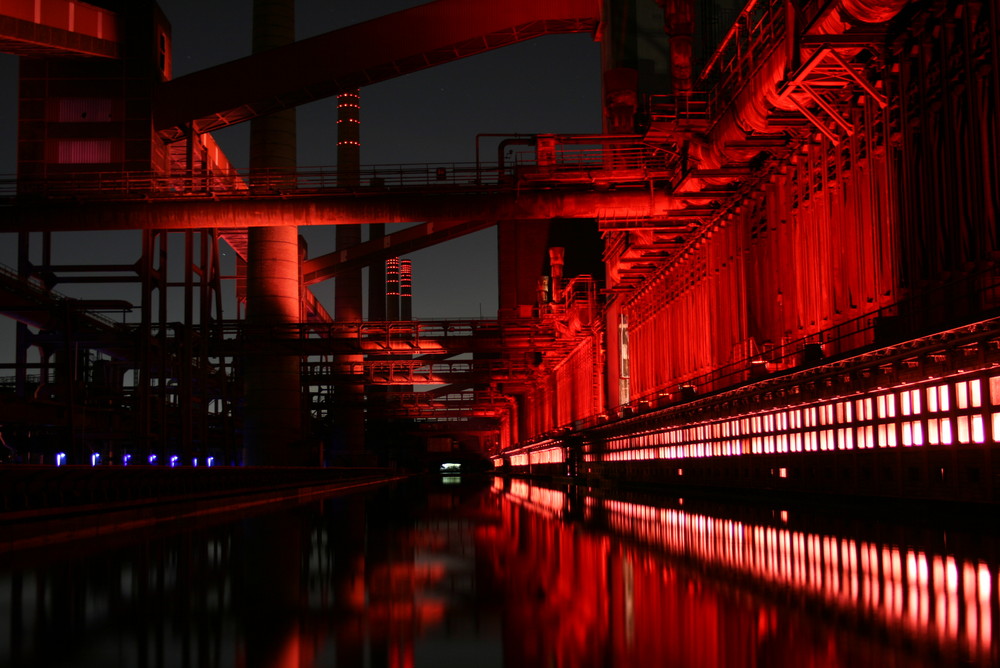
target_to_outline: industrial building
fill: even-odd
[[[0,233],[17,245],[17,266],[3,269],[0,311],[18,323],[13,363],[6,364],[0,415],[3,433],[21,463],[228,465],[320,466],[337,464],[427,466],[448,458],[490,459],[498,471],[579,479],[992,502],[996,497],[994,454],[1000,433],[996,208],[1000,203],[996,2],[867,0],[719,3],[690,0],[514,0],[498,3],[438,0],[301,41],[291,28],[292,2],[257,3],[252,56],[173,78],[170,22],[154,2],[40,0],[0,4],[4,51],[21,55],[16,183],[0,208]],[[362,87],[533,38],[587,32],[601,45],[603,133],[499,137],[496,153],[466,164],[365,167],[359,132]],[[491,227],[497,232],[499,307],[496,319],[424,321],[411,311],[409,252]],[[303,171],[295,160],[295,106],[335,95],[339,101],[336,167]],[[137,263],[112,266],[53,262],[52,243],[68,231],[141,230]],[[236,169],[212,137],[213,130],[251,123],[250,166]],[[336,225],[336,252],[311,257],[298,227]],[[58,287],[69,283],[101,285],[106,298],[63,298]],[[327,309],[309,288],[335,278],[335,307]],[[238,255],[235,273],[221,270],[220,250]],[[235,304],[221,295],[234,284]]]

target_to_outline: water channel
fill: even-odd
[[[794,508],[758,503],[725,504],[697,499],[545,487],[523,481],[457,476],[414,480],[306,504],[289,504],[219,520],[168,524],[93,541],[0,553],[0,667],[29,668],[73,666],[188,667],[569,668],[635,666],[718,667],[811,667],[988,666],[998,664],[998,534],[995,521],[924,516],[903,521],[888,514],[826,507]]]

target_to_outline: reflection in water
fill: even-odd
[[[312,666],[573,668],[630,666],[781,667],[994,665],[999,578],[994,537],[825,518],[765,509],[695,509],[676,500],[625,500],[543,488],[515,480],[479,485],[462,480],[399,485],[369,493],[160,534],[142,533],[110,543],[90,543],[0,557],[0,665],[15,668],[78,666],[301,668]]]
[[[518,564],[558,564],[552,571],[507,572],[502,579],[523,581],[528,589],[538,589],[537,620],[524,626],[552,630],[546,617],[559,618],[558,637],[575,636],[586,642],[567,642],[539,650],[562,652],[549,660],[549,665],[635,665],[665,661],[678,666],[785,666],[996,665],[997,564],[981,555],[996,556],[996,541],[975,536],[978,555],[961,556],[948,552],[947,539],[929,547],[912,541],[929,533],[882,526],[876,531],[894,541],[787,528],[788,511],[774,513],[774,524],[758,523],[686,511],[666,505],[650,505],[583,496],[582,524],[602,532],[583,535],[555,519],[573,515],[574,498],[563,492],[512,481],[505,495],[504,527],[510,530],[494,541],[525,553]],[[530,653],[522,661],[538,666],[541,658]],[[571,602],[565,600],[567,587],[576,588]],[[612,655],[610,663],[586,658]],[[566,572],[580,567],[590,574]],[[519,512],[509,502],[528,510]]]

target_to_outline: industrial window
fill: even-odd
[[[882,424],[878,426],[878,445],[881,447],[896,447],[896,432],[894,424]]]
[[[121,120],[120,104],[116,104],[115,100],[108,98],[61,98],[51,101],[55,108],[50,107],[50,118],[54,117],[57,122],[86,123],[97,123],[117,121]]]
[[[968,399],[968,384],[965,382],[958,382],[955,387],[956,391],[956,400],[957,408],[962,409],[968,408],[969,404]]]
[[[902,423],[902,444],[905,446],[919,446],[923,445],[923,434],[922,423],[918,421]]]
[[[100,164],[113,162],[116,156],[115,145],[111,139],[64,139],[57,141],[57,151],[56,160],[58,164]]]
[[[969,417],[965,416],[960,416],[956,419],[957,433],[957,439],[959,443],[970,443]]]
[[[835,423],[834,414],[835,409],[833,404],[827,404],[820,407],[820,423],[824,425],[831,425]]]
[[[895,395],[891,394],[885,394],[877,396],[877,403],[878,415],[880,418],[893,417],[895,416]]]
[[[949,445],[953,442],[952,433],[951,422],[950,418],[942,418],[940,422],[940,440],[941,444]]]
[[[1000,405],[1000,376],[990,377],[990,387],[991,403],[994,405]]]
[[[986,439],[985,434],[984,422],[983,417],[979,415],[976,415],[971,417],[972,423],[972,440],[976,443],[984,443]]]

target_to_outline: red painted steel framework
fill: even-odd
[[[871,427],[884,429],[876,448],[973,446],[986,453],[1000,438],[984,399],[976,428],[966,413],[904,420],[902,406],[869,422],[853,413],[834,422],[763,428],[738,402],[774,401],[766,416],[787,405],[836,406],[844,392],[862,402],[875,390],[854,385],[873,354],[896,361],[902,349],[934,350],[906,357],[907,383],[927,383],[943,362],[979,376],[980,397],[986,397],[993,357],[984,353],[970,367],[968,348],[921,338],[976,323],[992,332],[1000,177],[997,166],[1000,107],[996,2],[871,0],[781,2],[750,0],[718,45],[690,44],[697,3],[666,2],[661,31],[670,48],[654,82],[636,76],[634,34],[620,28],[645,0],[531,2],[475,13],[459,0],[441,1],[171,81],[169,47],[148,63],[148,43],[169,44],[169,30],[155,7],[124,9],[115,16],[139,27],[114,57],[75,61],[36,59],[22,66],[21,155],[17,188],[0,218],[0,229],[21,235],[21,265],[6,280],[2,310],[22,323],[6,425],[55,425],[78,438],[77,451],[182,448],[185,457],[237,450],[229,435],[239,432],[240,359],[255,348],[302,359],[303,412],[321,424],[335,414],[336,384],[399,385],[403,391],[367,392],[368,422],[385,415],[494,457],[497,465],[524,471],[618,477],[639,460],[655,459],[663,472],[693,469],[675,462],[713,452],[713,467],[730,456],[790,475],[797,465],[772,466],[766,455],[796,452],[793,442],[831,445],[816,452],[859,450]],[[524,149],[513,162],[361,168],[356,172],[235,171],[204,131],[542,34],[592,30],[603,45],[606,135],[543,135],[504,142]],[[499,233],[500,320],[468,324],[335,321],[304,286],[493,225]],[[404,222],[421,225],[302,262],[302,321],[266,331],[221,316],[217,240],[224,239],[246,261],[246,226]],[[388,54],[379,48],[304,81],[263,81],[250,92],[222,84],[263,61],[293,62],[320,48],[335,53],[368,35],[415,21],[433,23],[436,29]],[[71,229],[141,229],[147,242],[135,267],[61,267],[33,260],[59,231]],[[91,305],[72,303],[50,291],[73,272],[95,281],[141,282],[141,327],[102,324]],[[176,233],[187,240],[182,326],[173,331],[166,312],[165,239]],[[122,81],[122,63],[144,62],[145,78],[132,76],[122,99],[78,98],[68,83]],[[93,405],[99,367],[110,370],[109,402],[129,407],[103,419]],[[600,258],[578,241],[562,241],[555,218],[600,235]],[[684,431],[706,403],[724,406],[703,433]],[[975,436],[943,442],[941,418]],[[149,116],[142,130],[120,115],[125,103]],[[992,484],[992,456],[975,473]],[[35,240],[25,229],[43,233],[41,251],[29,247]],[[993,500],[985,482],[973,496]],[[991,337],[974,343],[989,353]],[[180,93],[212,89],[211,97]]]

